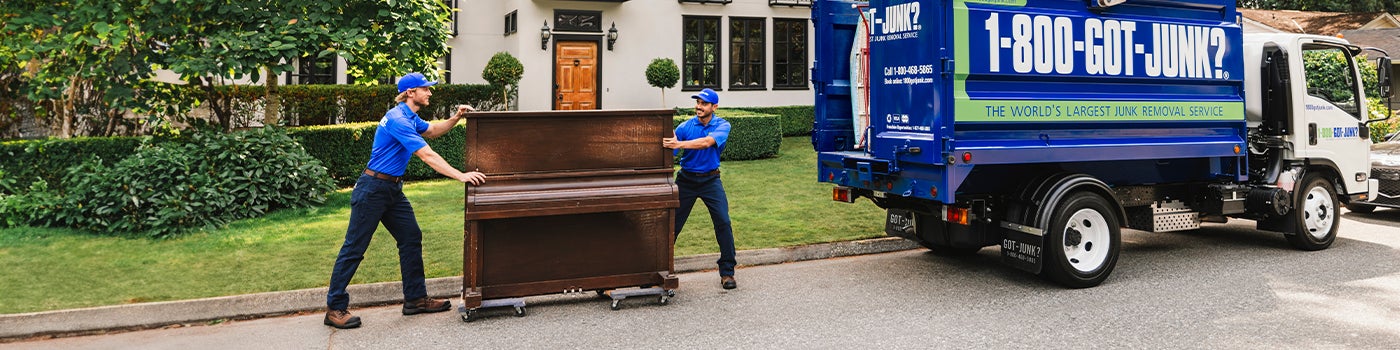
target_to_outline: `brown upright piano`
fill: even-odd
[[[523,296],[612,290],[649,291],[664,303],[679,283],[672,273],[674,209],[678,206],[677,190],[672,178],[673,152],[661,146],[661,138],[672,136],[672,110],[599,110],[589,111],[497,112],[471,113],[466,118],[465,169],[486,173],[488,182],[479,186],[466,185],[463,265],[462,318],[469,322],[480,307],[515,306],[517,315],[524,315]]]

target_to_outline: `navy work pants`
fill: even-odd
[[[352,192],[350,221],[343,244],[335,263],[331,278],[327,299],[328,308],[334,310],[346,310],[349,304],[349,296],[346,289],[360,264],[376,229],[382,223],[397,242],[404,297],[406,302],[427,296],[421,246],[422,234],[410,203],[402,192],[402,183],[379,179],[368,175],[360,175]]]
[[[682,171],[677,174],[676,182],[678,187],[680,206],[676,211],[675,224],[675,233],[677,237],[683,228],[697,199],[702,200],[708,210],[714,226],[715,236],[720,249],[720,257],[717,261],[720,276],[733,276],[736,264],[735,255],[735,244],[728,209],[727,198],[719,175],[698,176]]]

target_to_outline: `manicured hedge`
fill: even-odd
[[[326,167],[331,178],[340,186],[349,186],[353,184],[367,165],[378,124],[373,122],[340,125],[303,127],[289,129],[289,134],[300,142],[311,156],[319,160]],[[459,124],[446,134],[438,138],[427,140],[429,146],[450,164],[460,170],[464,162],[465,124]],[[405,174],[405,180],[433,179],[443,177],[417,157],[413,157]]]
[[[805,136],[810,135],[814,121],[814,110],[813,106],[808,105],[806,106],[787,106],[765,107],[736,107],[731,109],[777,115],[781,118],[782,132],[783,136]]]
[[[90,159],[101,158],[105,164],[114,164],[131,154],[141,144],[143,137],[100,137],[93,138],[53,139],[0,142],[0,194],[13,193],[28,188],[29,184],[41,179],[49,183],[51,187],[59,186],[69,167],[82,163]]]
[[[282,105],[282,118],[288,126],[312,126],[377,121],[395,104],[394,98],[398,93],[395,85],[288,85],[278,87]],[[434,86],[430,104],[420,116],[429,120],[446,118],[453,106],[460,104],[471,104],[479,110],[501,110],[500,93],[487,85],[440,84]],[[254,115],[265,106],[265,88],[261,86],[222,86],[215,89],[219,95],[230,100],[235,115],[242,116]]]
[[[775,115],[735,110],[722,110],[715,113],[731,123],[730,135],[724,151],[721,155],[721,160],[748,160],[766,158],[776,156],[780,148],[782,139],[780,118]],[[695,116],[689,115],[681,115],[674,118],[674,125],[678,125],[682,122]]]

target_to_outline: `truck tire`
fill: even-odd
[[[1345,205],[1347,209],[1351,212],[1362,213],[1369,213],[1373,212],[1376,208],[1376,206],[1367,204],[1355,203],[1349,203]]]
[[[1296,220],[1297,231],[1286,236],[1291,245],[1298,249],[1308,251],[1315,251],[1328,248],[1334,242],[1339,225],[1340,210],[1332,182],[1323,176],[1315,173],[1306,175],[1295,197],[1294,203],[1296,212],[1292,219]]]
[[[1069,195],[1056,207],[1048,229],[1045,233],[1044,258],[1041,276],[1047,279],[1072,288],[1085,288],[1099,285],[1110,275],[1116,263],[1120,249],[1120,224],[1111,204],[1101,196],[1094,193],[1081,191]]]

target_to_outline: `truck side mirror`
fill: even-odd
[[[1390,57],[1381,57],[1376,60],[1376,69],[1378,86],[1376,90],[1387,110],[1385,114],[1385,118],[1381,118],[1380,120],[1388,119],[1391,113],[1390,108],[1391,100],[1393,92],[1391,89],[1392,79],[1392,63]]]
[[[1382,57],[1377,59],[1377,76],[1379,85],[1380,85],[1378,90],[1382,97],[1388,98],[1392,97],[1391,85],[1392,83],[1392,60],[1388,57]]]

